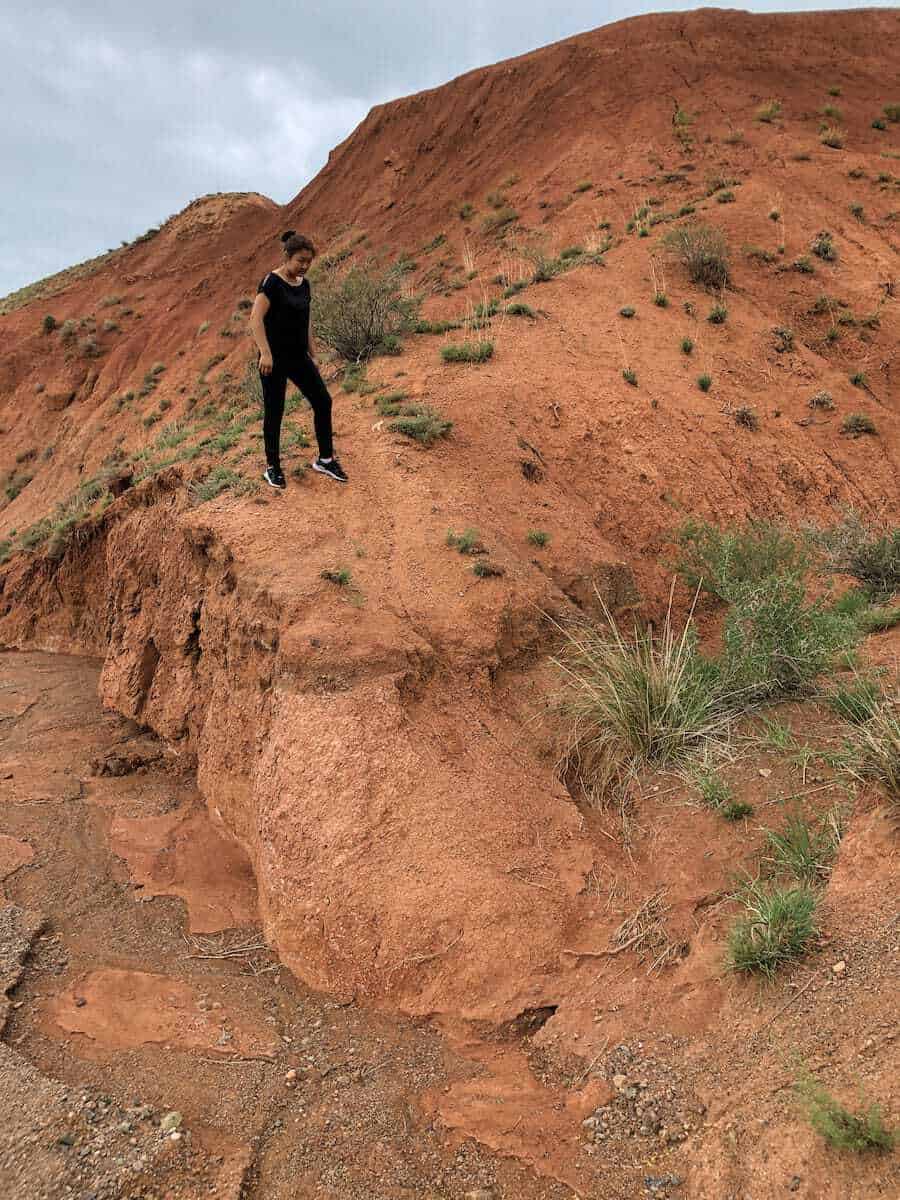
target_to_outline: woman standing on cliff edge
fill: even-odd
[[[306,275],[315,253],[311,241],[292,230],[282,234],[284,260],[281,266],[267,273],[259,283],[250,318],[250,327],[259,351],[258,368],[262,387],[264,410],[263,430],[267,466],[263,477],[271,486],[282,489],[287,485],[280,464],[280,433],[288,378],[298,387],[313,409],[315,431],[319,454],[312,464],[313,469],[345,484],[348,478],[334,454],[332,438],[331,397],[313,358],[309,331],[310,311],[310,285]]]

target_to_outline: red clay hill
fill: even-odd
[[[247,848],[259,883],[265,933],[289,968],[314,987],[419,1014],[440,1012],[501,1021],[573,994],[573,964],[605,939],[592,930],[583,887],[602,850],[530,722],[548,693],[546,612],[590,608],[595,585],[614,609],[659,613],[670,577],[660,560],[683,517],[827,519],[842,500],[871,513],[896,512],[900,498],[898,223],[900,215],[900,13],[888,9],[773,15],[707,9],[623,20],[373,109],[294,200],[282,207],[257,194],[205,196],[138,241],[27,288],[0,304],[0,464],[7,491],[0,511],[0,640],[3,645],[84,653],[102,657],[101,698],[192,756],[209,812]],[[260,425],[243,389],[252,350],[244,303],[279,257],[278,233],[289,226],[310,234],[322,255],[353,264],[373,252],[404,259],[428,320],[457,320],[533,269],[522,252],[541,238],[549,254],[567,253],[567,269],[520,292],[534,316],[496,315],[481,332],[495,347],[484,365],[444,364],[439,349],[460,333],[405,335],[401,354],[372,359],[367,379],[430,405],[453,423],[451,435],[426,448],[390,430],[366,395],[335,389],[337,443],[351,486],[300,474],[282,495],[241,490],[261,472]],[[720,296],[692,284],[661,243],[665,234],[699,220],[721,228],[732,250],[732,281]],[[479,579],[445,537],[473,527],[501,575]],[[288,467],[303,461],[304,406],[290,416]],[[201,484],[220,465],[233,484],[205,502]],[[850,413],[868,416],[876,432],[854,437],[840,432]],[[353,579],[343,590],[321,575],[343,568]],[[828,232],[833,255],[819,258],[811,243]],[[660,861],[677,864],[685,847],[672,844]],[[543,549],[527,541],[533,529],[551,535]],[[724,323],[707,320],[717,302],[728,308]],[[701,884],[684,878],[685,904]],[[834,407],[809,406],[825,390]]]
[[[595,1183],[617,1137],[639,1137],[640,1099],[611,1098],[591,1066],[661,1099],[660,1128],[648,1142],[668,1153],[693,1137],[691,1196],[877,1196],[892,1190],[880,1165],[836,1165],[786,1111],[786,1054],[797,1044],[896,1100],[885,1009],[892,914],[890,829],[874,800],[856,813],[828,888],[829,931],[812,976],[768,998],[720,970],[733,869],[757,862],[753,838],[680,800],[670,781],[637,795],[625,844],[614,816],[580,808],[556,776],[544,706],[553,686],[550,615],[595,608],[595,587],[614,610],[658,617],[669,590],[666,550],[684,517],[828,520],[839,502],[895,518],[899,499],[900,12],[886,9],[770,16],[711,9],[621,21],[374,109],[292,202],[280,207],[258,193],[206,196],[134,242],[0,301],[0,646],[98,656],[102,702],[157,734],[190,766],[214,823],[245,848],[257,879],[264,936],[299,979],[341,999],[533,1036],[531,1060],[495,1041],[467,1047],[484,1072],[438,1091],[428,1102],[445,1129],[517,1158],[589,1195],[635,1195]],[[464,331],[405,333],[400,353],[371,359],[365,388],[345,392],[332,368],[338,450],[352,480],[346,489],[301,470],[310,421],[302,403],[286,418],[288,492],[265,490],[247,311],[259,277],[277,263],[284,228],[304,230],[339,269],[377,253],[402,262],[428,322],[469,320],[495,349],[481,365],[445,364],[440,349]],[[693,285],[662,239],[700,220],[722,231],[731,249],[731,282],[720,294]],[[452,421],[451,434],[425,447],[393,431],[371,400],[395,389]],[[665,905],[672,962],[648,977],[622,932],[623,917]],[[748,765],[745,783],[754,802],[771,815],[784,764]],[[446,536],[472,529],[498,573],[479,578]],[[566,268],[533,283],[535,246]],[[896,629],[871,640],[882,663],[897,657]],[[803,779],[823,806],[832,793]]]

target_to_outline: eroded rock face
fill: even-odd
[[[541,639],[538,605],[498,597],[492,617],[470,633],[446,624],[437,631],[441,652],[386,599],[359,607],[316,602],[270,585],[237,561],[218,531],[178,503],[161,478],[120,498],[90,544],[73,549],[58,563],[17,560],[5,575],[0,637],[6,645],[102,652],[101,700],[195,756],[198,782],[213,817],[244,845],[255,867],[265,932],[293,973],[316,988],[420,1013],[446,1010],[495,1021],[554,1000],[564,929],[593,853],[565,789],[521,739],[521,729],[497,706],[490,684],[497,667],[535,653]],[[455,659],[453,638],[466,645],[467,654]],[[566,604],[559,591],[542,600]]]

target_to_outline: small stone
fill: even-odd
[[[179,1131],[175,1130],[169,1134],[169,1139],[174,1142],[180,1141],[183,1135]]]
[[[297,1076],[297,1071],[294,1069],[290,1069],[286,1072],[285,1077],[286,1081],[290,1082],[296,1080]]]
[[[612,1082],[617,1091],[621,1091],[626,1086],[627,1078],[624,1074],[617,1074],[613,1076]]]
[[[764,778],[767,778],[771,776],[772,772],[770,768],[759,768],[758,771],[759,775]]]
[[[845,973],[847,965],[845,961],[841,960],[832,965],[832,970],[835,975],[841,975]]]
[[[77,997],[75,1000],[75,1006],[80,1008],[86,1005],[86,999],[83,997]]]
[[[168,1133],[178,1129],[182,1122],[182,1114],[177,1111],[170,1111],[161,1118],[160,1124],[160,1128],[164,1133]]]

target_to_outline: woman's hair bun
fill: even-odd
[[[296,230],[289,230],[281,234],[280,240],[284,243],[291,237],[295,234]]]

